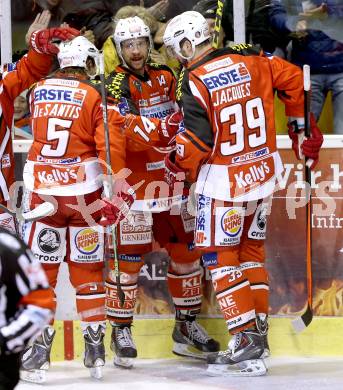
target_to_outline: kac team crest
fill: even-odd
[[[78,250],[83,254],[88,255],[90,255],[94,253],[98,250],[99,246],[99,233],[95,230],[91,228],[86,228],[81,230],[76,234],[75,239],[75,245]]]

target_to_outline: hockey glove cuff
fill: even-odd
[[[310,118],[310,126],[311,134],[309,138],[304,140],[302,144],[302,151],[304,155],[308,158],[307,164],[310,169],[314,169],[317,164],[319,160],[319,153],[324,140],[321,131],[318,127],[313,113],[311,113]]]
[[[105,226],[117,224],[121,221],[126,218],[133,203],[136,197],[134,189],[123,179],[120,179],[115,181],[113,188],[114,195],[113,195],[112,199],[104,198],[102,200],[103,207],[101,208],[102,216],[100,223],[101,225]]]
[[[161,132],[164,137],[169,138],[168,146],[169,145],[173,143],[174,143],[176,135],[179,132],[184,128],[183,123],[183,116],[181,112],[177,111],[161,120]]]
[[[185,172],[175,164],[176,151],[175,150],[165,156],[165,169],[164,176],[165,180],[169,186],[170,187],[172,188],[177,181],[185,181]]]
[[[319,152],[323,142],[323,136],[321,132],[316,123],[313,113],[310,113],[310,126],[311,134],[309,138],[304,138],[304,128],[299,127],[296,121],[290,122],[288,125],[289,130],[288,133],[292,141],[292,147],[298,159],[302,159],[304,156],[308,159],[306,163],[309,168],[312,169],[317,165],[319,158]]]
[[[289,118],[289,121],[287,125],[288,127],[288,134],[290,138],[292,141],[292,149],[294,150],[296,157],[300,160],[304,158],[304,156],[302,153],[301,146],[304,140],[304,118]]]

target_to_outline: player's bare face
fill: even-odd
[[[14,120],[17,120],[23,118],[28,112],[28,105],[26,100],[25,97],[19,95],[15,100],[14,103]]]
[[[123,59],[129,68],[135,72],[140,74],[144,74],[144,67],[148,58],[149,50],[149,42],[147,38],[138,38],[136,39],[132,39],[124,41],[121,46]]]

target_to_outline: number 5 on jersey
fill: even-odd
[[[71,128],[73,121],[56,118],[48,118],[47,136],[46,140],[52,142],[52,144],[48,144],[43,146],[41,150],[41,155],[48,157],[63,157],[66,153],[69,141],[70,133],[69,129]]]

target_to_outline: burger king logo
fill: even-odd
[[[99,246],[99,233],[91,228],[86,228],[81,230],[76,234],[75,239],[75,244],[77,249],[83,254],[89,255],[92,254],[98,250]]]
[[[236,209],[232,208],[229,208],[223,215],[221,219],[221,224],[222,230],[227,236],[231,237],[235,237],[239,235],[241,231],[242,227],[242,216]]]

